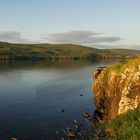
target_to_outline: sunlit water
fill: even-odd
[[[15,137],[19,140],[55,140],[59,137],[56,135],[56,131],[59,131],[61,135],[63,135],[62,130],[66,128],[72,126],[73,120],[77,120],[80,123],[86,124],[85,123],[82,117],[82,113],[85,112],[93,113],[95,109],[93,98],[93,94],[91,86],[93,80],[92,75],[93,70],[100,66],[104,66],[113,63],[111,62],[81,62],[78,61],[74,62],[58,62],[52,63],[42,62],[21,62],[11,63],[1,62],[0,65],[0,140],[9,140],[13,137]],[[62,109],[66,111],[62,113],[60,110]],[[84,96],[79,96],[82,94]]]

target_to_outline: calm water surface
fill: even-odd
[[[79,120],[77,121],[84,124],[82,117],[82,113],[85,112],[93,113],[95,109],[93,99],[93,95],[91,87],[92,80],[92,71],[98,67],[111,64],[113,62],[81,62],[77,61],[75,62],[57,62],[53,63],[41,62],[28,62],[4,63],[0,62],[0,140],[9,140],[13,137],[15,137],[19,140],[57,140],[56,130],[62,133],[62,130],[73,124],[73,120]],[[64,113],[59,112],[61,108],[65,109]],[[84,96],[79,96],[82,94]]]

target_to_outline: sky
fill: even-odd
[[[119,48],[140,49],[140,0],[0,0],[0,41],[15,43],[58,43],[79,44],[91,47],[100,48]]]

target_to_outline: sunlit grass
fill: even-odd
[[[127,113],[123,115],[118,116],[118,117],[111,122],[110,125],[107,126],[112,129],[113,133],[116,135],[116,139],[119,140],[139,140],[140,138],[140,108],[138,108],[134,110]]]
[[[140,108],[138,108],[134,110],[122,115],[120,115],[110,122],[105,122],[102,124],[98,124],[98,127],[95,129],[91,129],[91,131],[87,140],[99,140],[103,138],[99,136],[102,132],[103,136],[105,133],[106,137],[109,133],[109,136],[104,140],[140,140]]]

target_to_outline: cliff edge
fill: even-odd
[[[129,110],[133,110],[139,106],[140,104],[140,58],[135,59],[131,60],[130,60],[126,62],[115,64],[111,66],[104,68],[99,68],[99,70],[96,70],[93,75],[96,79],[94,83],[93,84],[93,90],[95,94],[94,99],[95,99],[95,103],[97,110],[101,112],[104,120],[111,120],[115,118],[117,116],[121,114],[123,114],[129,111]]]

